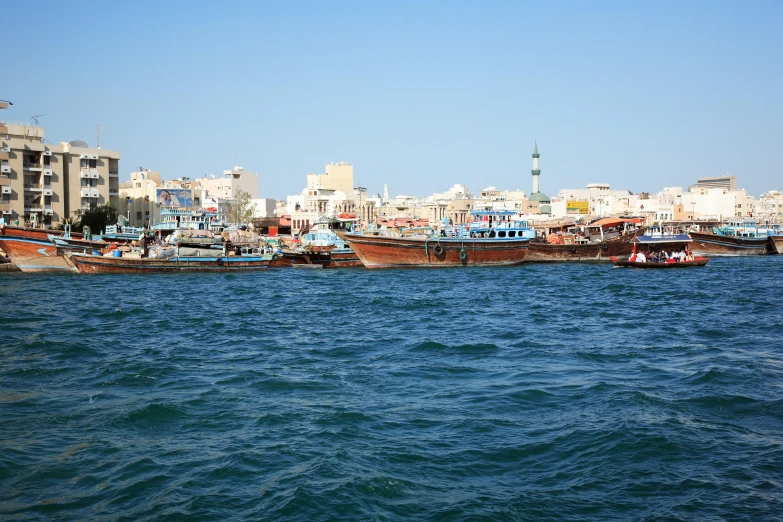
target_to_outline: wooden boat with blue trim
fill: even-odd
[[[125,255],[120,257],[69,252],[65,252],[64,258],[71,267],[81,273],[160,273],[183,272],[233,272],[266,270],[274,257],[273,253],[263,253],[259,251],[236,255],[221,253],[216,257],[206,257],[177,255],[167,258],[145,258]]]
[[[746,219],[742,220],[726,220],[721,227],[714,227],[711,231],[689,232],[694,242],[693,247],[694,252],[708,256],[729,256],[762,255],[768,252],[769,235],[759,229],[754,219]]]
[[[51,230],[26,227],[20,227],[4,225],[0,225],[0,247],[9,257],[14,264],[23,272],[31,272],[69,270],[69,267],[62,256],[58,255],[57,248],[50,239]]]
[[[654,230],[651,234],[638,236],[633,239],[633,252],[630,256],[623,258],[612,256],[611,261],[615,267],[626,267],[648,269],[665,269],[684,268],[696,266],[705,266],[710,258],[700,256],[694,258],[692,253],[688,251],[688,245],[693,242],[689,234],[662,234]]]
[[[434,267],[493,266],[514,265],[523,263],[528,252],[531,230],[510,218],[516,213],[508,211],[473,211],[474,216],[493,215],[492,219],[486,222],[486,227],[480,231],[470,223],[454,226],[443,223],[436,229],[429,227],[396,230],[383,230],[367,234],[348,233],[344,231],[334,231],[347,243],[367,268]]]

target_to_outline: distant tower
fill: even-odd
[[[533,168],[532,172],[533,180],[533,193],[540,193],[539,183],[540,169],[539,163],[539,159],[540,155],[537,148],[537,142],[535,142],[534,149],[532,156],[533,160]]]
[[[384,184],[384,194],[383,196],[384,202],[389,200],[388,192],[388,189],[386,184]]]

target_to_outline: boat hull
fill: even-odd
[[[698,257],[691,261],[673,262],[644,262],[644,263],[625,260],[612,259],[613,265],[617,267],[639,268],[646,269],[667,269],[684,268],[698,266],[705,266],[710,259],[706,257]]]
[[[182,257],[166,259],[135,258],[98,256],[67,252],[64,257],[79,273],[161,273],[184,272],[230,272],[266,270],[272,259],[271,255],[257,256],[231,256],[215,258],[189,257]]]
[[[762,255],[767,253],[768,238],[751,238],[724,236],[710,233],[698,232],[691,232],[690,235],[693,241],[689,248],[697,255],[714,256],[729,256]]]
[[[769,248],[768,249],[770,253],[775,254],[783,254],[783,236],[770,236],[768,244]]]
[[[524,263],[528,248],[529,240],[507,240],[459,238],[415,238],[355,235],[338,232],[367,268],[418,267],[498,266]]]
[[[47,234],[43,233],[43,238],[38,237],[34,234],[28,234],[22,230],[10,231],[6,229],[4,234],[0,233],[0,248],[8,255],[11,260],[21,271],[28,272],[70,270],[63,258],[57,254],[57,248],[48,238]]]
[[[529,262],[610,262],[611,257],[629,255],[633,253],[633,245],[631,241],[635,235],[599,243],[578,244],[566,245],[552,244],[541,241],[531,241],[526,259]]]

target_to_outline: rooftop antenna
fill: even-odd
[[[100,146],[100,124],[98,123],[96,123],[96,131],[97,147],[98,149],[102,148]]]
[[[45,114],[37,114],[39,115],[35,115],[31,116],[31,120],[34,122],[35,126],[38,126],[39,122],[38,121],[39,118],[45,116]]]

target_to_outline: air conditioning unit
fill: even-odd
[[[52,152],[48,150],[47,150],[43,152],[43,155],[46,156],[52,156]]]
[[[10,186],[2,186],[0,193],[5,194],[12,194],[12,190]]]

